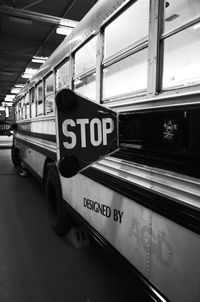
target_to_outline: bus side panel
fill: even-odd
[[[158,286],[163,293],[170,297],[170,301],[192,302],[199,302],[200,290],[200,262],[199,258],[200,252],[200,244],[199,235],[153,212],[152,219],[152,251],[151,276],[152,282]]]
[[[199,235],[179,225],[125,197],[82,175],[78,175],[70,179],[61,178],[63,197],[76,211],[82,215],[87,222],[93,227],[109,242],[135,267],[172,301],[194,302],[198,302],[199,292],[200,265],[198,256],[200,252]],[[103,214],[98,210],[99,206],[105,205]]]
[[[21,142],[17,142],[17,146],[19,147],[20,151],[20,156],[23,162],[26,164],[41,178],[43,177],[43,173],[44,163],[46,159],[46,156],[29,147],[25,145]]]
[[[82,215],[89,224],[94,228],[126,258],[140,271],[147,277],[148,273],[147,241],[150,234],[149,223],[151,219],[151,211],[119,194],[80,174],[70,179],[61,178],[63,197],[76,211]],[[103,208],[101,214],[99,207]]]

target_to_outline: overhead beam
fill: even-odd
[[[23,7],[23,9],[26,9],[32,6],[33,6],[38,3],[42,2],[44,0],[36,0],[38,1],[34,1],[34,2]]]
[[[46,14],[43,14],[32,11],[25,10],[23,9],[19,9],[0,4],[0,13],[2,13],[7,15],[25,19],[30,20],[34,20],[42,22],[50,23],[56,25],[60,25],[69,27],[73,28],[76,27],[76,26],[78,22],[73,20],[68,19],[50,15]]]

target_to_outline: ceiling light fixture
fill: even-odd
[[[7,94],[5,98],[11,100],[16,96],[12,94]]]
[[[25,85],[23,84],[15,84],[15,87],[17,88],[21,88]]]
[[[22,89],[21,88],[17,88],[15,87],[11,89],[11,93],[15,94],[20,93],[18,92]]]
[[[11,94],[7,95],[6,96],[4,99],[5,102],[9,102],[12,103],[15,96],[16,95],[9,95]]]
[[[13,103],[8,102],[6,101],[7,102],[2,102],[2,105],[5,109],[5,107],[9,107],[13,106]]]
[[[28,79],[32,78],[32,77],[36,72],[38,69],[28,68],[26,68],[26,69],[22,75],[22,78],[27,78]]]
[[[74,29],[72,27],[62,26],[58,26],[56,29],[56,33],[59,34],[68,36],[72,31]]]
[[[24,73],[22,74],[22,78],[29,79],[31,79],[33,75],[34,74]]]
[[[37,63],[43,64],[47,59],[48,57],[33,56],[32,61],[32,62]]]

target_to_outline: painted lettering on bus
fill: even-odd
[[[83,206],[88,209],[104,216],[109,217],[107,218],[112,218],[115,222],[122,223],[123,211],[121,211],[117,209],[111,209],[110,207],[103,204],[84,197],[83,200]]]
[[[81,119],[77,119],[75,120],[71,119],[67,119],[63,122],[62,126],[62,130],[64,135],[68,141],[64,141],[63,144],[66,149],[72,149],[78,144],[77,140],[80,139],[80,141],[81,148],[86,148],[88,143],[91,143],[91,145],[95,146],[96,147],[101,145],[106,146],[108,142],[108,135],[112,133],[114,129],[114,123],[112,119],[113,118],[105,118],[101,119],[97,118],[94,118],[90,120],[88,118],[85,118]],[[88,142],[87,141],[86,137],[88,132],[89,132],[90,141]],[[78,134],[76,133],[80,133],[80,138]]]
[[[121,210],[115,209],[113,211],[113,217],[114,221],[119,221],[120,224],[122,221],[123,212],[119,211]]]
[[[85,199],[84,197],[83,202],[84,207],[88,208],[90,210],[100,214],[104,216],[109,217],[111,216],[111,211],[110,207],[107,206],[103,204],[101,204],[90,199],[86,198]]]

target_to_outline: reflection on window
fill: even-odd
[[[43,86],[41,82],[37,87],[37,116],[42,115],[43,113]]]
[[[53,111],[54,98],[53,94],[49,95],[45,98],[45,113],[48,114],[52,113]]]
[[[45,114],[49,114],[53,112],[54,96],[53,90],[54,84],[54,77],[52,73],[47,79],[46,77],[45,84]]]
[[[36,116],[35,103],[35,88],[32,88],[30,92],[30,97],[31,109],[30,107],[31,111],[31,117],[35,117]]]
[[[37,105],[37,116],[39,116],[43,114],[43,104],[42,100],[38,100]]]
[[[173,87],[181,87],[190,85],[194,85],[200,82],[200,58],[199,54],[200,46],[200,30],[195,30],[193,25],[185,30],[168,38],[164,40],[164,55],[163,78],[163,89]]]
[[[63,87],[69,86],[70,78],[69,65],[69,61],[67,61],[67,62],[57,69],[56,74],[56,90],[58,90],[62,88]]]
[[[171,0],[167,0],[169,1],[165,1],[165,6],[164,27],[164,32],[167,32],[172,30],[182,25],[188,21],[196,17],[200,14],[200,1],[198,0],[194,0],[190,1],[186,0],[177,1]]]
[[[145,49],[132,55],[110,66],[105,68],[103,72],[103,98],[107,98],[128,93],[139,91],[147,89],[147,49]]]
[[[75,75],[82,73],[87,70],[96,65],[96,44],[97,40],[96,36],[93,38],[88,42],[79,50],[75,53]]]
[[[48,94],[53,92],[53,84],[54,78],[52,73],[45,81],[45,95],[49,95]]]
[[[92,100],[96,100],[96,75],[95,73],[87,77],[80,79],[76,79],[74,82],[74,90],[79,93],[88,98]]]
[[[121,50],[133,44],[134,43],[138,42],[145,37],[148,36],[149,12],[149,0],[139,0],[141,1],[136,1],[133,5],[124,12],[116,19],[105,28],[105,42],[104,55],[104,59],[107,58]]]

